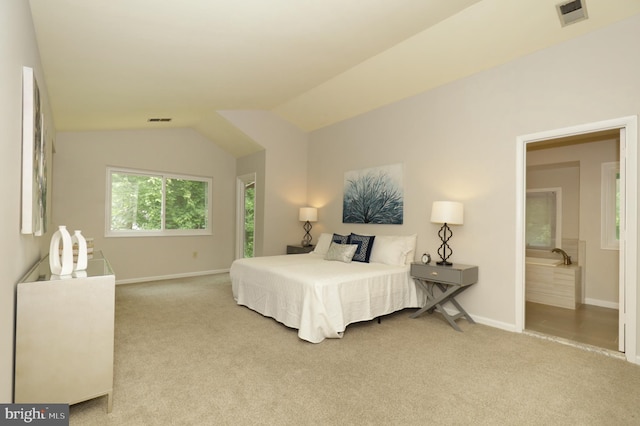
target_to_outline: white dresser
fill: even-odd
[[[48,256],[30,270],[17,286],[16,321],[15,388],[14,403],[66,403],[73,404],[107,394],[107,412],[112,410],[114,337],[115,277],[110,265],[100,252],[96,252],[93,259],[89,260],[86,275],[78,272],[78,277],[62,279],[50,274]]]

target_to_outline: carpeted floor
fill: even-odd
[[[618,359],[522,334],[512,333],[459,320],[463,333],[455,332],[437,313],[410,320],[411,309],[386,316],[380,325],[374,321],[349,325],[343,339],[329,339],[317,345],[298,340],[297,332],[234,303],[227,274],[120,286],[116,289],[115,375],[113,413],[106,414],[106,396],[71,406],[70,425],[388,425],[392,424],[495,425],[628,425],[640,424],[640,367]]]

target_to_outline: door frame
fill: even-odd
[[[637,297],[638,213],[637,209],[638,199],[638,190],[637,171],[638,161],[637,154],[638,136],[637,115],[618,118],[519,136],[516,139],[516,236],[515,319],[515,332],[523,332],[525,325],[525,224],[526,190],[526,144],[564,137],[616,129],[621,129],[626,137],[621,142],[620,158],[621,166],[621,178],[624,195],[623,229],[621,229],[620,250],[620,289],[624,297],[624,306],[619,306],[620,311],[624,310],[624,323],[625,331],[624,336],[625,358],[630,362],[640,365],[640,359],[636,358],[637,344]],[[625,165],[623,174],[622,163]]]

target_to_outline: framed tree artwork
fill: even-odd
[[[403,173],[402,164],[391,165],[346,172],[344,178],[343,223],[399,224],[403,224]]]

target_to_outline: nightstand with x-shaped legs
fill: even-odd
[[[468,265],[454,264],[450,266],[445,266],[417,263],[412,263],[410,271],[411,275],[418,284],[425,290],[427,297],[426,305],[410,316],[416,318],[426,312],[431,313],[435,311],[440,312],[453,328],[458,331],[462,331],[455,321],[462,317],[466,318],[469,323],[476,323],[471,317],[454,298],[468,288],[478,280],[478,267]],[[444,308],[443,304],[450,302],[459,312],[451,316]],[[439,291],[435,291],[436,287]]]

